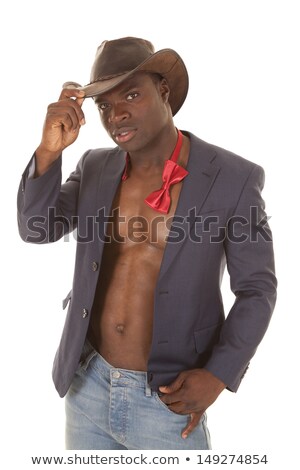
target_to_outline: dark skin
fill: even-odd
[[[161,187],[164,163],[173,152],[177,139],[177,134],[168,100],[170,90],[165,79],[157,79],[146,73],[137,73],[109,92],[95,98],[103,126],[115,143],[130,155],[129,179],[120,183],[113,202],[113,211],[107,234],[109,240],[105,246],[88,335],[94,346],[107,361],[115,367],[133,370],[146,371],[151,345],[153,321],[154,293],[168,234],[178,201],[182,182],[171,187],[171,207],[167,215],[156,212],[144,203],[144,199],[153,191]],[[75,141],[85,120],[82,108],[85,94],[81,91],[64,89],[58,101],[48,107],[41,143],[36,151],[36,177],[44,173],[59,156],[63,150]],[[204,368],[181,372],[174,382],[167,386],[161,386],[162,400],[173,412],[191,416],[182,434],[183,439],[197,426],[204,411],[215,401],[226,385]],[[181,166],[186,167],[189,154],[189,140],[185,135],[178,162]]]

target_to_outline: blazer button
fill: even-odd
[[[92,264],[92,268],[93,272],[96,272],[98,270],[98,266],[99,266],[97,262],[93,261]]]
[[[86,318],[88,315],[88,311],[85,307],[82,311],[82,318]]]

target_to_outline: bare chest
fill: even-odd
[[[165,246],[179,199],[182,183],[178,183],[170,188],[171,204],[168,214],[164,214],[154,210],[145,203],[145,198],[153,191],[160,188],[162,179],[154,177],[146,181],[139,180],[136,178],[128,178],[128,180],[121,182],[114,199],[110,218],[107,231],[107,235],[110,241],[126,246],[134,244],[137,245],[151,245],[162,250]]]

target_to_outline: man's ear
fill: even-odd
[[[170,89],[167,80],[164,78],[162,78],[159,85],[160,89],[160,93],[164,102],[167,103],[169,99],[170,91]]]

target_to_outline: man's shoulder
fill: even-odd
[[[81,158],[78,164],[82,172],[98,170],[102,170],[107,167],[107,164],[114,164],[118,165],[124,163],[125,153],[118,146],[113,148],[102,148],[90,149],[85,152]]]
[[[225,169],[226,167],[228,170],[245,171],[252,171],[256,167],[260,167],[256,163],[231,151],[211,143],[206,142],[188,131],[191,143],[191,150],[196,158],[206,157],[209,161],[209,162],[219,166]]]
[[[112,148],[106,147],[108,148],[103,148],[89,149],[85,154],[85,162],[89,162],[90,163],[94,162],[99,163],[99,161],[103,160],[109,157],[118,156],[125,153],[118,147],[114,147]]]

